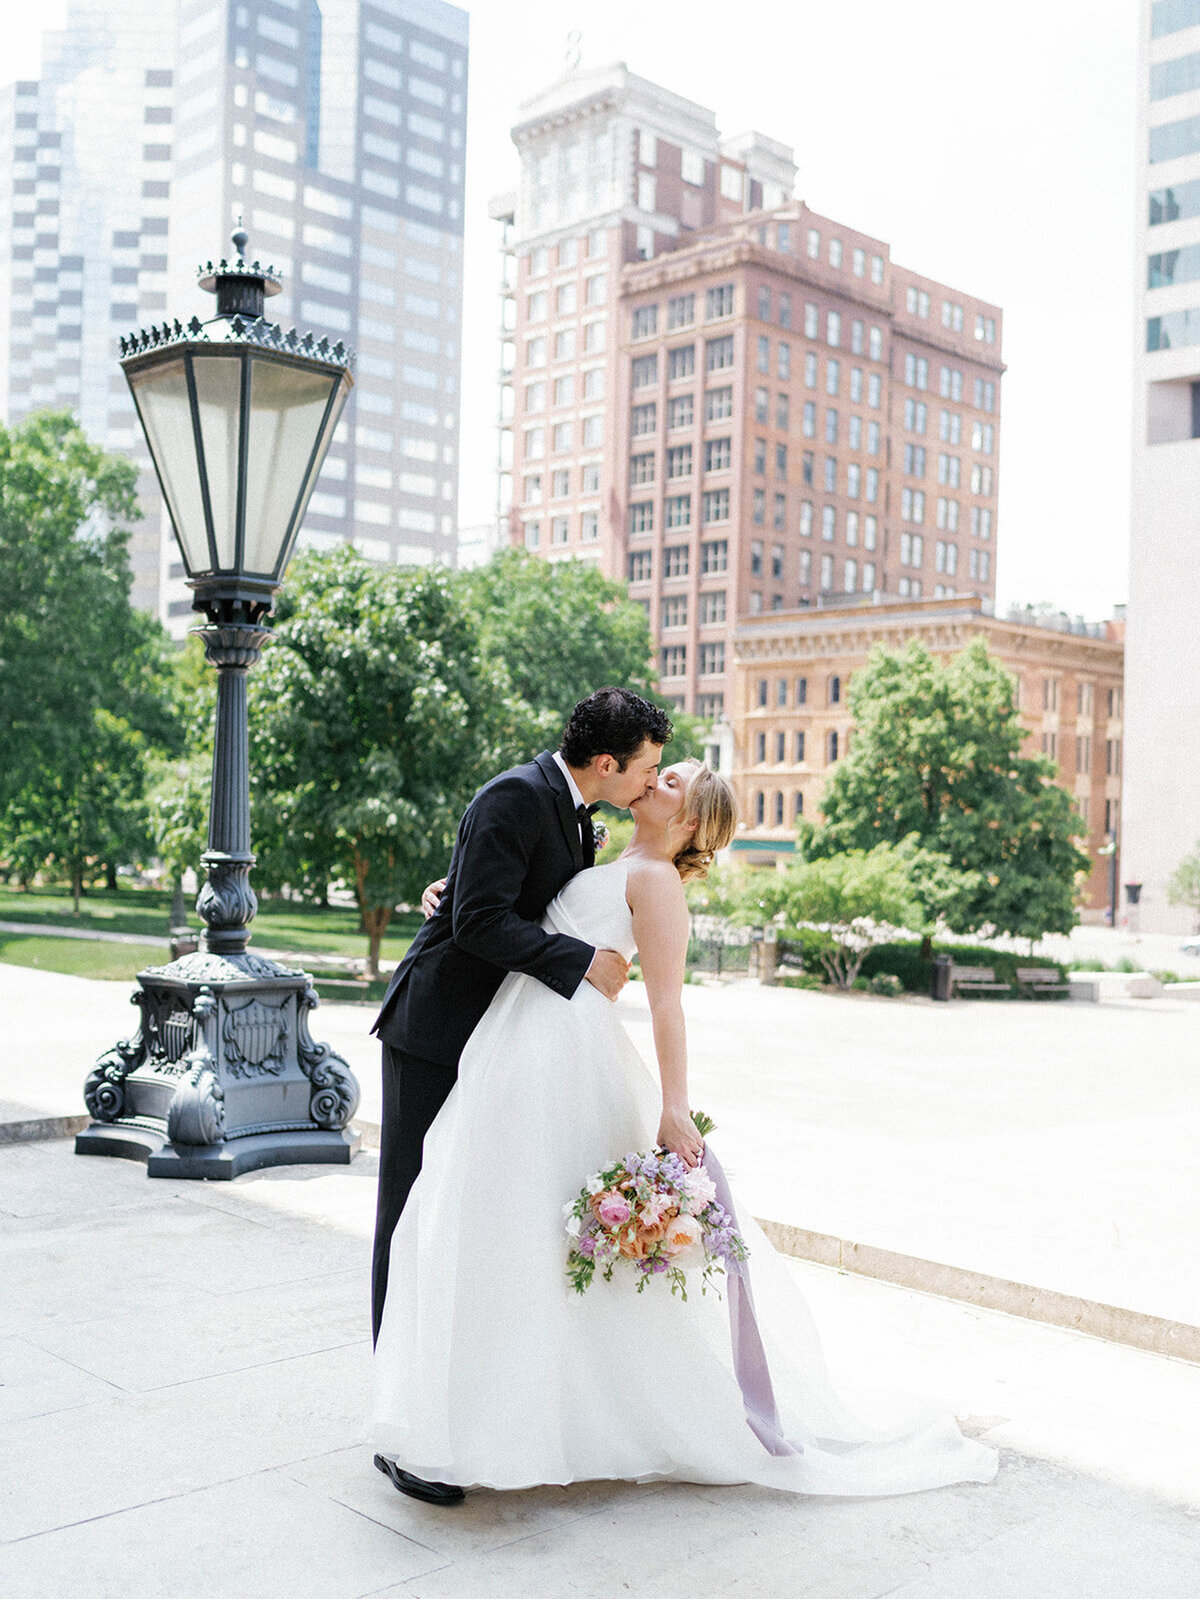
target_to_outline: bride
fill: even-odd
[[[673,1479],[710,1484],[755,1483],[805,1494],[872,1495],[898,1493],[995,1476],[996,1452],[962,1436],[952,1417],[905,1414],[868,1421],[852,1411],[830,1385],[814,1323],[788,1269],[744,1209],[737,1220],[749,1249],[747,1274],[784,1442],[771,1450],[752,1429],[734,1361],[729,1306],[713,1293],[677,1298],[653,1278],[639,1295],[631,1271],[576,1295],[567,1280],[563,1209],[590,1175],[632,1151],[664,1145],[692,1166],[704,1158],[704,1143],[689,1113],[682,990],[689,928],[684,883],[700,876],[734,834],[737,813],[726,781],[695,762],[667,767],[654,787],[631,806],[636,823],[630,845],[618,861],[578,873],[547,909],[543,927],[639,958],[652,1016],[658,1083],[632,1044],[613,1005],[587,982],[568,1001],[528,975],[509,973],[462,1054],[458,1080],[425,1139],[423,1167],[392,1238],[388,1293],[376,1353],[371,1429],[379,1469],[442,1484],[509,1489],[593,1479]]]

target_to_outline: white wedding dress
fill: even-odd
[[[813,1320],[786,1267],[743,1208],[737,1217],[750,1251],[749,1277],[784,1432],[803,1452],[772,1456],[750,1429],[734,1367],[726,1301],[692,1291],[685,1303],[654,1279],[639,1296],[631,1273],[597,1280],[582,1297],[568,1285],[563,1210],[591,1174],[627,1153],[654,1147],[661,1107],[659,1084],[622,1027],[617,1009],[585,981],[569,1002],[527,975],[508,974],[462,1055],[458,1082],[425,1139],[423,1168],[394,1234],[385,1311],[377,1348],[370,1432],[374,1448],[425,1479],[503,1490],[592,1479],[673,1479],[714,1484],[753,1483],[809,1494],[880,1495],[994,1477],[997,1454],[960,1433],[952,1417],[908,1414],[871,1422],[853,1413],[830,1386]],[[549,907],[543,926],[633,955],[632,918],[625,898],[626,866],[620,861],[579,873]]]

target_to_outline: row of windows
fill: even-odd
[[[909,314],[925,319],[930,316],[931,304],[929,293],[910,284],[906,292],[906,308]],[[941,322],[943,327],[956,332],[962,331],[964,326],[964,311],[961,304],[943,299],[941,310]],[[977,340],[994,344],[996,337],[996,320],[977,312],[974,325],[974,335]]]
[[[667,302],[666,327],[668,331],[694,325],[696,310],[696,294],[690,292],[669,298]],[[705,293],[705,321],[712,321],[727,318],[733,314],[734,286],[730,284],[707,289]],[[655,303],[636,308],[632,314],[631,337],[636,341],[656,336],[659,322],[659,306]]]
[[[723,624],[727,618],[726,590],[713,590],[700,594],[698,606],[698,619],[700,626]],[[687,627],[689,618],[689,596],[685,594],[663,597],[660,614],[660,627],[668,630]]]
[[[705,473],[729,470],[731,466],[731,438],[725,437],[703,441],[703,469]],[[691,476],[693,471],[693,445],[687,444],[667,448],[665,456],[665,478],[671,480]],[[648,484],[655,482],[656,458],[653,452],[634,454],[630,459],[630,485]],[[783,468],[781,475],[786,475],[786,446],[777,446],[777,451],[783,451]]]
[[[700,575],[707,576],[728,571],[728,540],[705,540],[700,546]],[[690,567],[690,546],[683,545],[664,548],[664,576],[679,577],[688,575]],[[627,576],[630,583],[649,581],[653,574],[653,551],[632,551],[628,558]]]
[[[571,534],[571,518],[565,514],[549,518],[549,539],[551,547],[569,545]],[[599,541],[599,512],[595,510],[586,510],[580,513],[579,537],[582,542],[589,543]],[[523,527],[525,548],[532,550],[542,548],[543,525],[541,520],[533,519],[524,521]]]
[[[904,400],[904,426],[906,430],[922,435],[926,435],[928,409],[925,402],[910,398]],[[939,413],[939,437],[941,441],[958,445],[962,440],[962,414],[942,408]],[[983,454],[991,454],[994,450],[994,425],[976,420],[972,423],[971,436],[971,448]]]
[[[556,264],[558,269],[569,269],[578,265],[580,240],[571,238],[560,241],[556,251]],[[607,230],[602,227],[589,231],[583,241],[587,259],[598,259],[607,255]],[[546,276],[550,270],[550,251],[548,247],[539,247],[532,251],[528,258],[528,275],[532,280]]]
[[[699,677],[723,675],[725,671],[725,645],[723,641],[700,643],[697,649],[697,667]],[[660,650],[660,676],[665,679],[687,676],[688,649],[686,645],[667,645]]]
[[[1151,36],[1156,38],[1194,26],[1200,25],[1200,0],[1154,0],[1151,9]]]
[[[775,827],[784,827],[785,797],[782,792],[775,792],[771,802],[771,825]],[[753,802],[754,825],[761,827],[766,825],[767,808],[766,797],[762,791],[754,793]],[[793,816],[798,819],[803,815],[804,807],[803,793],[797,789],[792,797]],[[836,732],[829,736],[833,742],[831,746],[834,750],[831,760],[836,760]]]
[[[842,269],[845,254],[842,240],[836,236],[830,238],[828,245],[828,264],[836,269]],[[863,279],[867,274],[867,254],[862,248],[856,247],[851,250],[850,264],[853,275]],[[809,258],[815,260],[821,260],[821,235],[818,229],[809,227],[806,238],[806,252]],[[873,253],[870,257],[870,280],[877,285],[882,285],[884,276],[884,257]],[[786,249],[786,244],[779,244],[780,249]]]
[[[722,387],[705,391],[705,421],[710,422],[727,420],[733,416],[733,387]],[[669,399],[667,403],[667,428],[672,431],[693,425],[694,418],[694,395],[688,394]],[[631,432],[634,437],[651,436],[657,431],[658,402],[650,401],[633,407],[631,413]]]
[[[864,432],[863,419],[853,414],[848,420],[847,441],[850,448],[856,450],[864,450],[867,454],[876,455],[880,454],[881,434],[878,421],[868,420]],[[825,412],[824,441],[834,446],[839,440],[840,414],[836,408],[828,407]],[[802,433],[805,438],[815,438],[817,431],[817,412],[814,402],[805,402],[802,414]],[[756,415],[756,421],[767,419]],[[781,402],[787,396],[780,396]]]
[[[579,435],[582,448],[597,448],[602,446],[604,419],[601,413],[581,419]],[[539,460],[544,458],[546,453],[546,429],[541,426],[525,428],[523,438],[524,460]],[[552,454],[568,454],[575,448],[575,425],[573,420],[554,424],[551,433]]]
[[[554,315],[560,317],[575,314],[579,308],[579,286],[574,280],[560,285],[554,291]],[[583,304],[592,307],[604,305],[607,299],[607,272],[600,271],[583,278]],[[549,291],[539,290],[527,295],[527,319],[530,324],[546,321],[549,310]]]
[[[550,500],[569,499],[572,494],[572,471],[569,467],[553,470],[549,477],[549,496]],[[599,493],[601,468],[598,462],[584,464],[579,469],[579,492],[586,495]],[[543,503],[543,477],[541,473],[533,473],[524,475],[522,502],[528,506]]]
[[[929,363],[926,358],[917,356],[910,352],[905,355],[904,381],[909,386],[925,392],[929,386]],[[964,376],[961,370],[944,365],[940,368],[939,381],[939,392],[941,397],[955,401],[961,401],[964,393]],[[975,378],[973,391],[975,408],[990,412],[995,410],[995,381]]]
[[[580,397],[584,402],[604,399],[605,389],[605,370],[602,366],[584,370],[580,375],[581,381],[579,385]],[[552,387],[552,408],[557,409],[574,405],[577,397],[576,374],[570,373],[554,379]],[[542,380],[525,384],[524,395],[525,414],[536,414],[546,410],[546,385]]]
[[[583,323],[583,350],[585,354],[602,353],[606,346],[606,324],[602,319]],[[554,362],[573,360],[577,354],[578,342],[576,328],[559,329],[554,336]],[[545,335],[537,335],[526,342],[526,364],[530,369],[547,365],[548,342]]]
[[[1175,186],[1170,186],[1151,192],[1148,197],[1149,225],[1154,226],[1181,219],[1186,219],[1200,215],[1200,179],[1193,179]]]

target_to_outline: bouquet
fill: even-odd
[[[564,1207],[569,1245],[567,1272],[572,1285],[581,1295],[591,1284],[598,1268],[609,1282],[617,1265],[624,1262],[638,1274],[637,1287],[639,1294],[652,1276],[665,1276],[673,1293],[687,1299],[687,1270],[699,1269],[702,1294],[711,1287],[719,1294],[715,1279],[737,1261],[746,1260],[748,1251],[731,1215],[717,1202],[715,1185],[702,1164],[689,1169],[679,1156],[659,1148],[647,1154],[632,1153],[590,1178],[575,1200]],[[692,1115],[700,1135],[707,1136],[715,1124],[701,1112]]]

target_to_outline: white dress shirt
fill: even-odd
[[[585,802],[568,765],[560,752],[554,751],[552,758],[565,777],[568,784],[573,806],[576,809]],[[580,839],[582,844],[583,840],[582,827],[580,827]]]

